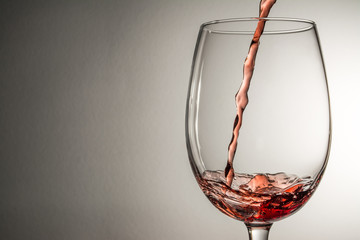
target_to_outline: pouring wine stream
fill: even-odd
[[[254,34],[249,48],[248,54],[244,62],[243,67],[243,79],[240,87],[235,97],[237,109],[237,114],[235,118],[232,138],[228,147],[228,155],[227,164],[225,170],[225,176],[227,185],[230,187],[234,178],[234,173],[233,162],[237,147],[237,142],[239,134],[240,129],[242,124],[242,119],[243,113],[248,103],[248,92],[250,84],[251,79],[254,71],[256,55],[259,47],[260,42],[260,38],[264,30],[266,20],[262,19],[267,17],[273,5],[275,4],[276,0],[261,0],[259,7],[259,20]]]

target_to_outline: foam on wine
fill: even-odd
[[[270,174],[241,174],[235,173],[231,188],[228,185],[223,171],[206,171],[197,179],[202,190],[215,207],[232,218],[246,222],[272,222],[283,218],[293,213],[307,202],[315,188],[315,185],[310,177],[306,178],[300,178],[295,175],[288,175],[284,173]]]
[[[237,141],[242,122],[243,113],[248,103],[248,92],[250,84],[251,79],[254,71],[256,55],[259,47],[260,42],[260,38],[264,30],[265,25],[266,21],[263,19],[259,19],[257,26],[250,45],[248,53],[243,65],[243,79],[240,87],[235,97],[237,109],[237,113],[234,122],[232,138],[229,144],[228,149],[228,155],[227,164],[225,170],[226,182],[228,186],[231,186],[233,180],[234,174],[233,162],[237,146]],[[271,8],[275,4],[276,0],[261,0],[259,8],[259,17],[264,18],[268,16]]]

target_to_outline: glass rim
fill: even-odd
[[[242,29],[228,30],[223,29],[218,25],[228,25],[232,23],[249,22],[257,22],[262,20],[272,22],[283,22],[303,24],[305,26],[298,26],[294,28],[281,29],[277,30],[268,30],[264,29],[263,35],[280,34],[287,34],[303,32],[316,28],[316,25],[314,21],[306,19],[295,18],[279,17],[268,17],[264,18],[256,17],[245,17],[243,18],[233,18],[214,20],[206,22],[201,25],[201,30],[204,30],[210,33],[221,34],[237,34],[242,35],[253,34],[255,29],[251,30],[240,30]]]

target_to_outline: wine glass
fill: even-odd
[[[280,220],[296,212],[307,202],[318,186],[328,161],[331,138],[331,123],[329,93],[323,59],[315,23],[309,20],[282,18],[241,18],[212,21],[201,25],[195,49],[188,93],[186,113],[186,138],[189,160],[196,179],[202,191],[216,208],[225,214],[246,224],[250,239],[259,240],[267,240],[269,230],[273,222]],[[252,60],[252,64],[256,66],[247,84],[243,79],[247,69],[244,63],[249,57],[254,31],[259,21],[267,24],[260,38],[260,44]],[[236,102],[238,90],[245,89],[246,104],[241,107]]]

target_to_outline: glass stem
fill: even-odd
[[[246,223],[246,226],[248,230],[250,240],[268,240],[268,237],[269,231],[272,225],[272,223],[268,224],[260,224]]]

